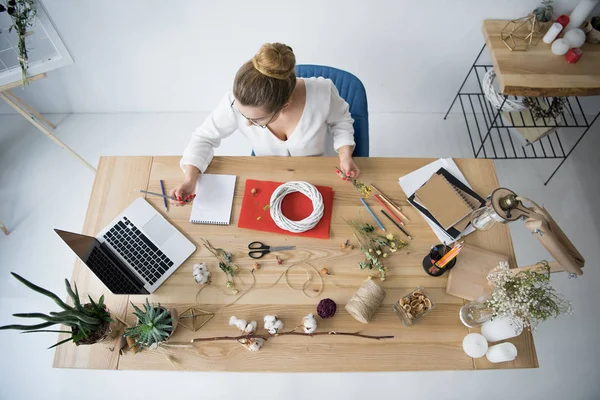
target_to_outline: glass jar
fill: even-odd
[[[491,320],[493,313],[493,309],[484,304],[486,299],[480,297],[479,299],[472,301],[461,308],[459,314],[462,323],[469,328],[473,328]]]

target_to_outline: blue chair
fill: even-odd
[[[303,64],[296,66],[296,75],[300,78],[321,77],[331,79],[338,90],[339,94],[349,105],[351,115],[354,120],[354,137],[356,145],[352,156],[361,157],[369,157],[369,138],[368,109],[366,91],[361,81],[354,75],[346,71],[326,66]],[[255,155],[253,150],[252,156]]]
[[[369,157],[369,138],[368,109],[366,91],[361,81],[354,75],[346,71],[326,66],[304,64],[296,65],[296,75],[300,78],[321,77],[331,79],[338,90],[341,97],[349,104],[351,116],[354,120],[355,141],[356,145],[352,156],[361,157]]]

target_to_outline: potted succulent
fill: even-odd
[[[127,338],[135,353],[140,347],[155,348],[161,343],[166,341],[175,331],[178,319],[176,310],[163,307],[159,303],[158,305],[150,304],[147,298],[143,311],[132,303],[134,310],[133,314],[137,319],[136,325],[132,327],[126,328],[123,336]]]
[[[41,313],[25,313],[13,314],[13,316],[21,318],[37,318],[47,322],[30,325],[17,325],[17,324],[1,326],[0,330],[20,330],[24,333],[50,332],[59,333],[69,333],[69,337],[49,347],[49,349],[73,340],[76,345],[86,345],[93,344],[116,337],[116,326],[110,315],[109,311],[104,303],[104,295],[96,302],[89,296],[89,303],[81,304],[76,284],[72,290],[69,280],[65,279],[66,290],[72,301],[73,306],[66,304],[55,294],[32,283],[14,272],[10,272],[14,277],[29,288],[52,299],[63,311],[57,312],[50,312],[49,315]],[[70,327],[70,331],[44,329],[57,324]]]
[[[600,44],[600,16],[596,16],[591,18],[586,25],[584,31],[586,32],[587,42],[591,44]]]
[[[549,28],[553,22],[553,5],[552,7],[553,0],[543,0],[541,5],[532,12],[536,20],[540,27],[540,33],[543,35]]]

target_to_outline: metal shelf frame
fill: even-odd
[[[474,158],[503,159],[556,159],[561,160],[559,164],[543,185],[547,185],[574,150],[599,117],[600,111],[591,120],[586,117],[584,110],[578,97],[574,96],[564,97],[565,103],[563,110],[557,118],[545,118],[541,121],[535,119],[527,109],[519,112],[505,113],[505,116],[500,116],[504,103],[512,96],[505,96],[500,109],[493,106],[484,95],[482,81],[484,75],[494,65],[482,64],[478,63],[485,48],[485,43],[472,65],[444,117],[444,121],[455,104],[459,100],[473,152]],[[553,128],[550,133],[532,143],[523,144],[518,140],[513,140],[510,128]],[[561,137],[559,130],[577,128],[584,129],[580,137],[569,147]],[[478,90],[462,91],[469,79],[476,79]],[[538,97],[534,99],[540,105],[550,105],[550,98]],[[529,115],[525,119],[525,112]]]

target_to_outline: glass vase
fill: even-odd
[[[459,315],[462,323],[469,328],[473,328],[491,320],[493,313],[493,309],[485,305],[485,299],[480,298],[469,303],[463,306],[460,310]]]

